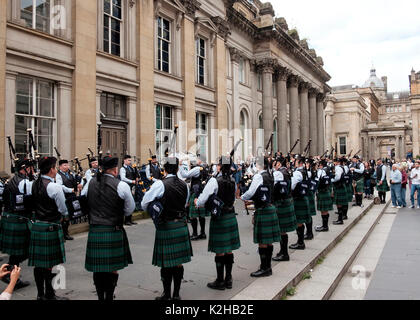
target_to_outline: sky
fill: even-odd
[[[409,91],[409,75],[413,67],[416,72],[420,71],[420,0],[354,0],[350,1],[336,0],[287,0],[271,0],[277,17],[285,17],[290,29],[297,28],[301,39],[307,38],[310,48],[314,48],[324,61],[324,68],[331,76],[330,86],[353,84],[361,86],[370,77],[370,70],[374,65],[378,77],[388,76],[388,91]]]

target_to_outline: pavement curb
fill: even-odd
[[[378,216],[372,224],[372,225],[364,236],[361,241],[344,266],[328,290],[322,298],[322,300],[328,300],[334,292],[342,279],[347,272],[350,267],[353,263],[356,257],[365,243],[385,213],[391,203],[390,199],[385,206],[381,211]]]
[[[345,227],[330,243],[313,257],[309,262],[305,262],[298,273],[295,275],[278,289],[274,289],[275,293],[271,294],[267,293],[267,285],[273,281],[269,282],[268,278],[261,278],[256,280],[232,298],[231,300],[249,300],[256,299],[254,292],[256,291],[253,286],[260,284],[260,288],[265,288],[267,297],[263,298],[265,300],[279,300],[284,297],[289,289],[297,286],[302,280],[305,274],[315,267],[320,259],[325,257],[347,234],[352,229],[374,206],[374,202],[370,201],[369,205],[363,208],[362,212],[349,223]],[[282,264],[278,264],[273,269],[273,273],[281,273]],[[384,212],[388,205],[388,204],[384,208]],[[275,270],[280,268],[280,271]]]

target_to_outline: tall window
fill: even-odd
[[[120,56],[121,52],[121,29],[122,19],[121,0],[104,0],[104,51],[111,54],[115,55]]]
[[[157,20],[158,26],[158,70],[166,72],[170,72],[170,47],[171,43],[170,26],[171,26],[169,21],[159,16]]]
[[[101,111],[107,119],[126,120],[127,116],[126,97],[122,96],[109,93],[102,93],[101,98],[100,105]]]
[[[346,137],[340,137],[339,139],[339,143],[340,153],[341,155],[345,155],[347,154]]]
[[[45,32],[50,32],[50,12],[51,0],[20,0],[21,8],[20,17],[25,23],[27,27],[39,30]]]
[[[241,83],[245,83],[245,60],[242,58],[240,58],[239,65],[239,80]]]
[[[206,49],[205,45],[206,43],[204,39],[200,38],[196,39],[196,47],[197,67],[197,83],[204,85],[205,83],[205,75],[206,55]]]
[[[160,160],[166,157],[166,152],[169,152],[170,143],[173,132],[173,121],[172,108],[168,106],[156,105],[156,154]]]
[[[53,133],[55,122],[55,106],[54,85],[52,82],[26,77],[18,76],[16,82],[16,104],[15,127],[15,139],[16,151],[19,156],[26,156],[25,144],[27,141],[27,129],[31,128],[34,136],[35,144],[40,155],[45,156],[53,154]]]
[[[197,150],[197,154],[200,154],[201,158],[203,161],[207,161],[208,149],[208,132],[207,115],[203,113],[196,113],[196,125],[197,133],[196,138]]]

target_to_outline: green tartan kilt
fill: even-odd
[[[308,199],[309,203],[309,207],[310,215],[312,216],[316,216],[317,212],[316,210],[315,199],[315,194],[314,196],[313,192],[309,192]]]
[[[190,262],[193,255],[193,253],[188,228],[186,222],[182,221],[171,221],[173,222],[168,222],[158,225],[156,230],[154,247],[152,264],[155,266],[169,268],[178,266],[182,264]]]
[[[363,177],[362,178],[356,181],[356,185],[355,190],[356,193],[363,193],[364,191],[364,183],[365,181]]]
[[[297,227],[297,223],[296,218],[294,205],[293,198],[287,198],[289,199],[280,200],[275,202],[275,206],[277,211],[277,215],[279,223],[280,233],[282,234],[290,232],[295,231]]]
[[[42,268],[50,268],[63,263],[66,261],[63,230],[60,223],[36,222],[30,225],[31,234],[30,238],[28,266],[32,266]]]
[[[9,255],[20,256],[25,259],[28,257],[30,237],[30,232],[28,222],[30,221],[26,218],[4,212],[0,221],[0,251]]]
[[[303,197],[297,198],[294,199],[294,204],[295,212],[297,223],[298,224],[310,223],[312,219],[312,217],[310,213],[309,200],[307,196]]]
[[[256,209],[254,216],[254,230],[253,237],[254,243],[259,244],[272,244],[280,241],[280,231],[276,208],[272,205],[265,208]]]
[[[347,185],[346,185],[348,200],[348,202],[352,202],[353,200],[353,193],[354,195],[353,185],[351,184]]]
[[[329,188],[325,190],[318,190],[317,197],[317,209],[322,212],[332,211],[333,209],[333,202]]]
[[[198,208],[198,209],[195,207],[194,200],[197,198],[193,192],[190,197],[189,204],[189,218],[192,219],[200,217],[206,217],[210,216],[210,213],[204,208]]]
[[[117,230],[115,226],[90,225],[89,230],[85,262],[85,269],[90,272],[106,272],[108,273],[124,269],[126,267],[130,264],[133,264],[132,257],[126,232],[124,228]]]
[[[239,230],[237,221],[235,213],[228,213],[230,214],[225,214],[219,217],[212,217],[210,221],[209,241],[208,246],[208,251],[213,253],[220,254],[230,253],[235,250],[239,249],[241,245],[240,241]]]
[[[390,188],[387,181],[386,180],[381,184],[383,185],[379,185],[380,180],[377,180],[377,191],[380,192],[386,192],[390,191]]]
[[[344,183],[340,186],[334,186],[334,203],[341,206],[341,205],[345,206],[348,205],[348,191]]]

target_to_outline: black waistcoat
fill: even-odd
[[[166,178],[162,181],[164,185],[165,190],[161,201],[163,208],[160,218],[163,222],[171,221],[182,218],[185,214],[185,205],[187,200],[188,194],[188,189],[187,184],[176,176],[173,176]]]
[[[158,179],[162,179],[162,175],[160,167],[158,166],[155,167],[153,164],[150,164],[150,174],[153,178]]]
[[[97,176],[96,176],[90,180],[88,188],[87,201],[89,209],[89,223],[92,225],[117,226],[122,226],[124,219],[124,200],[119,197],[118,192],[118,186],[121,181],[117,178],[106,175],[102,175],[99,182]]]
[[[32,189],[32,193],[35,212],[35,219],[38,220],[48,222],[56,222],[61,219],[61,215],[56,204],[54,199],[52,199],[48,196],[47,189],[48,186],[51,182],[51,180],[39,177],[33,184]]]
[[[217,197],[221,200],[223,201],[224,205],[222,209],[230,210],[230,212],[233,208],[235,200],[235,182],[233,178],[229,176],[221,176],[216,179],[218,184],[218,190]]]
[[[263,186],[269,188],[269,193],[271,198],[272,197],[274,181],[273,177],[266,171],[261,174],[261,175],[263,179],[263,183],[259,188]],[[263,208],[272,203],[271,202],[261,202],[258,196],[257,195],[259,191],[257,188],[257,191],[254,196],[252,200],[254,201],[255,207],[256,208]]]
[[[59,171],[58,170],[58,174],[61,176],[63,183],[63,185],[68,188],[74,189],[74,191],[77,187],[77,182],[73,175],[69,172],[69,178],[67,178],[67,177],[63,172]]]
[[[130,180],[135,180],[136,178],[136,176],[135,169],[130,166],[124,166],[124,167],[126,171],[126,178]]]
[[[3,197],[5,212],[13,213],[17,213],[13,204],[13,200],[12,199],[21,194],[18,187],[19,183],[25,178],[24,176],[20,174],[16,174],[12,179],[8,181],[4,188]]]
[[[277,201],[286,199],[291,197],[291,178],[287,168],[282,167],[279,171],[283,174],[284,181],[287,182],[288,186],[288,193],[287,195],[281,194],[281,190],[280,192],[281,187],[280,183],[276,183],[278,184],[274,185],[273,192],[273,197],[274,201]]]

